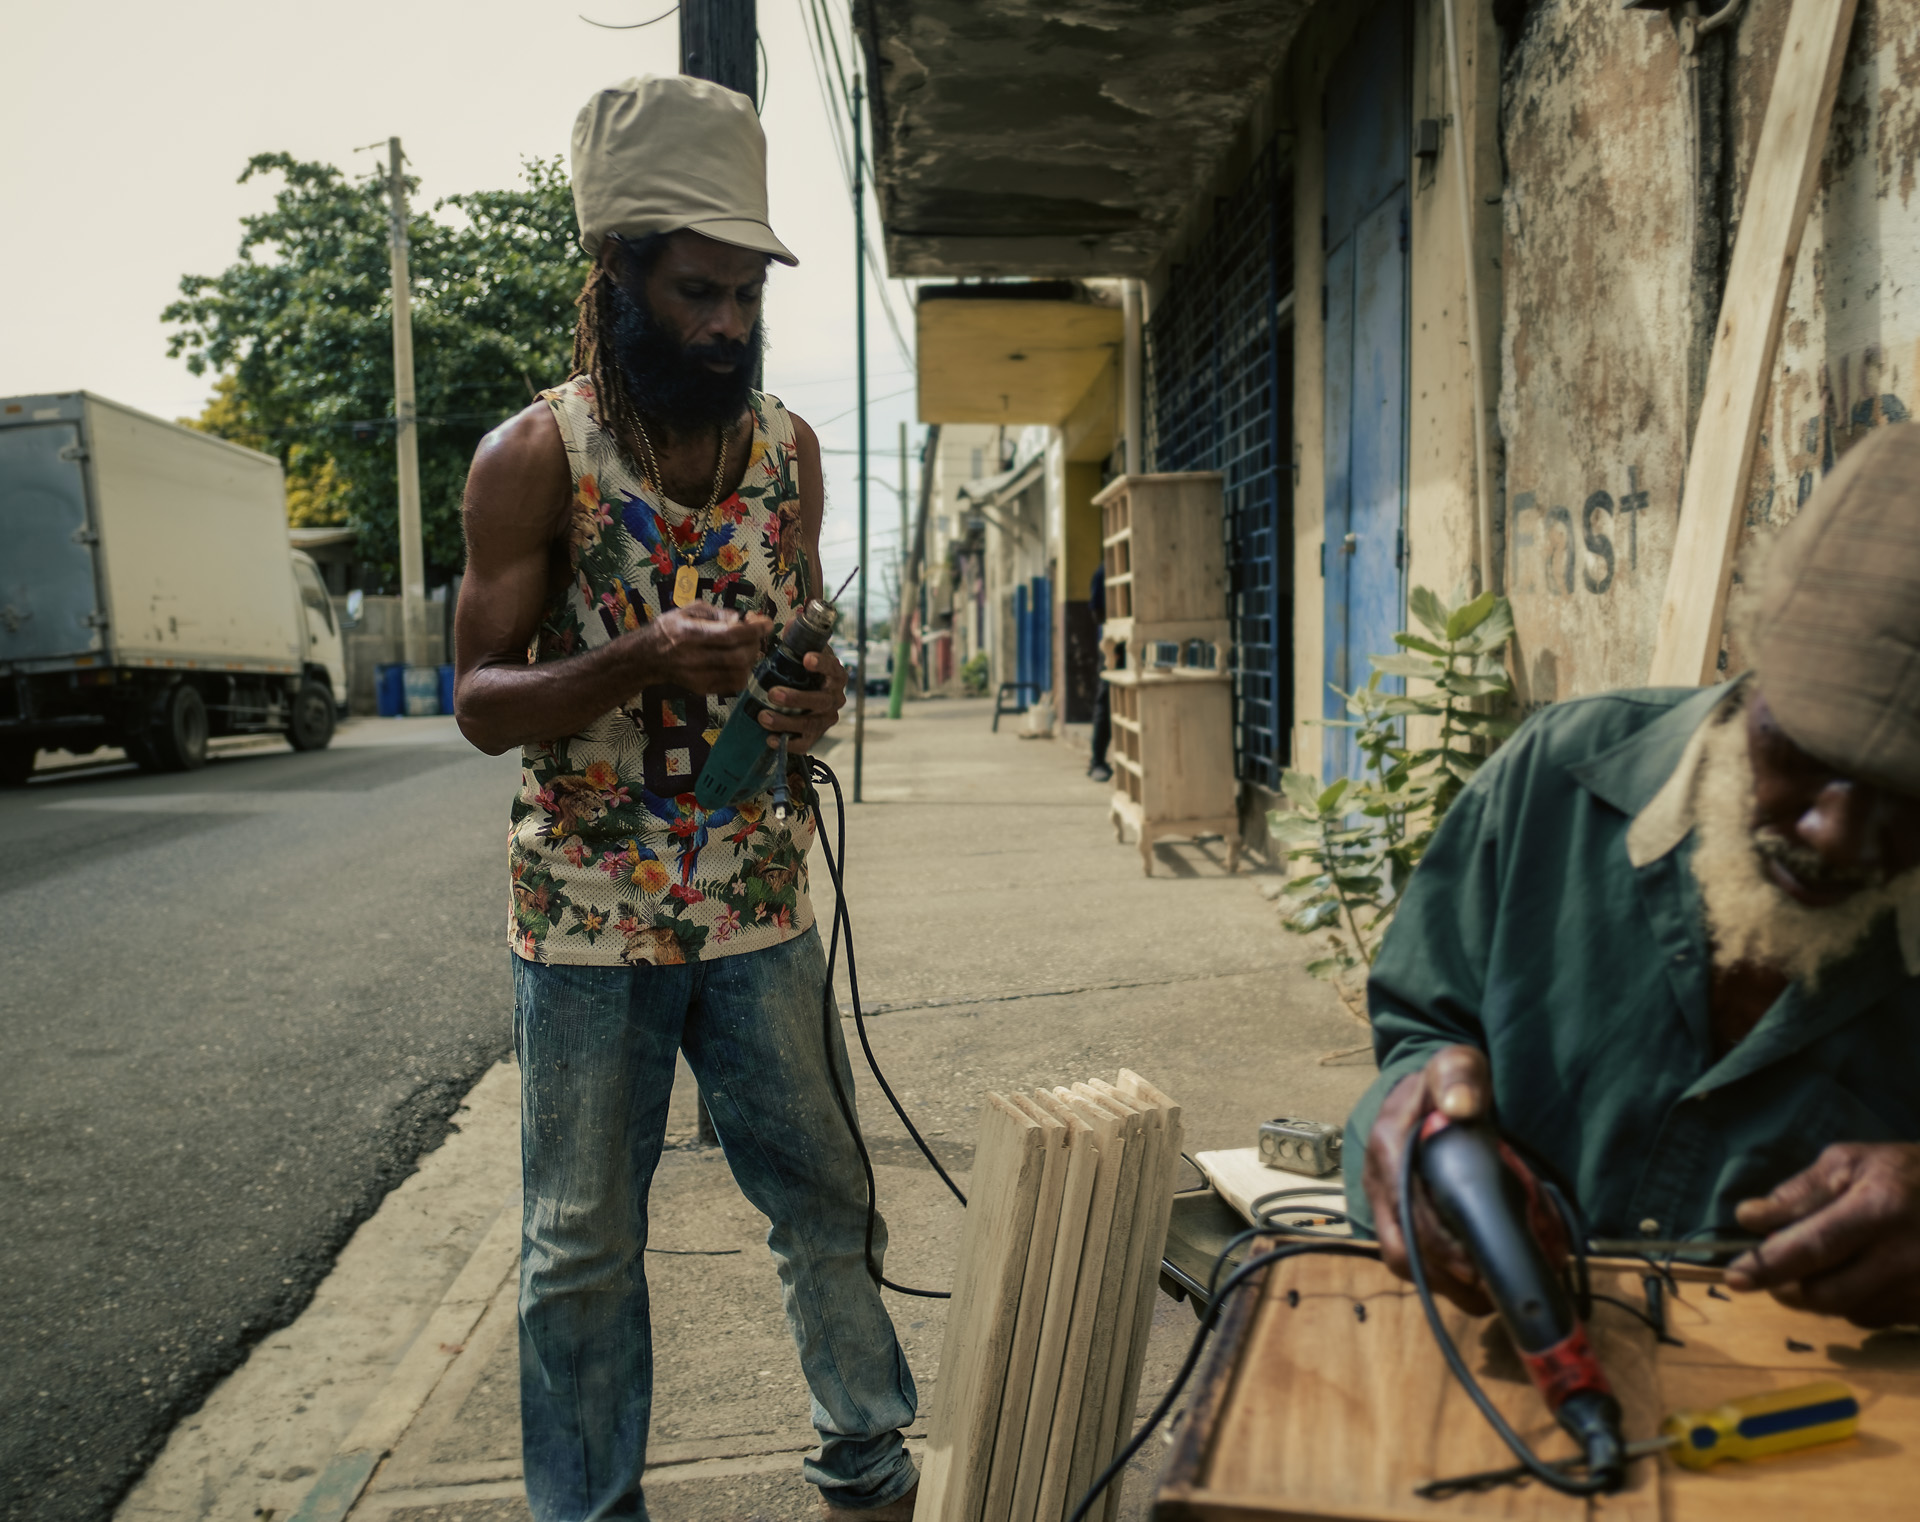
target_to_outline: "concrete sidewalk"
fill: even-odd
[[[1281,931],[1254,874],[1225,875],[1221,844],[1160,846],[1155,876],[1143,878],[1137,848],[1116,844],[1106,816],[1107,789],[1085,779],[1081,746],[989,733],[990,703],[930,701],[868,726],[863,805],[849,809],[846,875],[864,1001],[875,1051],[896,1091],[964,1187],[981,1093],[1137,1068],[1186,1105],[1188,1151],[1250,1144],[1259,1120],[1281,1113],[1338,1121],[1372,1074],[1365,1057],[1323,1067],[1322,1054],[1354,1045],[1358,1032],[1328,989],[1303,974],[1304,947]],[[515,1073],[503,1066],[474,1090],[460,1130],[364,1225],[301,1320],[263,1345],[180,1430],[118,1514],[126,1520],[397,1518],[397,1522],[526,1521],[519,1476],[513,1278],[517,1241]],[[720,1153],[697,1145],[692,1088],[683,1071],[651,1206],[650,1273],[657,1372],[647,1503],[657,1522],[795,1522],[818,1514],[798,1461],[815,1440],[759,1217],[737,1194]],[[948,1287],[962,1216],[855,1058],[861,1113],[892,1238],[888,1275],[909,1285]],[[922,1435],[936,1399],[945,1303],[887,1295],[920,1388]],[[1166,1386],[1193,1332],[1191,1311],[1161,1300],[1140,1397],[1142,1415]],[[1135,1463],[1121,1516],[1143,1519],[1166,1447],[1155,1441]],[[853,751],[846,725],[825,755],[851,791]],[[823,926],[833,897],[817,851],[813,886]],[[851,1012],[842,958],[840,1001]]]

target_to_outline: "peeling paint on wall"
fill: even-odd
[[[1689,268],[1687,165],[1677,43],[1664,15],[1620,11],[1615,0],[1551,0],[1534,11],[1507,68],[1503,116],[1509,175],[1504,202],[1501,426],[1506,448],[1506,493],[1496,527],[1504,532],[1502,567],[1517,621],[1517,682],[1530,704],[1637,681],[1647,662],[1674,536],[1685,457]]]
[[[1862,8],[1841,81],[1829,144],[1788,298],[1782,338],[1749,492],[1749,524],[1785,522],[1838,457],[1865,431],[1886,422],[1907,421],[1920,402],[1920,201],[1915,192],[1920,146],[1920,7]]]
[[[1669,562],[1685,470],[1688,235],[1679,49],[1665,17],[1616,10],[1610,0],[1551,0],[1533,12],[1507,71],[1504,130],[1510,172],[1505,204],[1502,426],[1507,446],[1504,566],[1516,611],[1521,692],[1530,703],[1643,682]],[[1787,521],[1833,462],[1869,428],[1910,418],[1920,398],[1920,7],[1862,0],[1844,69],[1817,193],[1797,261],[1749,491],[1748,528]],[[1755,0],[1737,35],[1727,82],[1734,224],[1777,64],[1784,5]]]

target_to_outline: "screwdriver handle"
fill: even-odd
[[[1852,1437],[1858,1429],[1859,1402],[1846,1384],[1829,1378],[1784,1390],[1771,1391],[1729,1401],[1712,1408],[1674,1412],[1661,1427],[1675,1462],[1691,1469],[1704,1469],[1721,1460],[1758,1458]]]

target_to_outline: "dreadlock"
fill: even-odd
[[[593,408],[602,427],[608,429],[627,458],[644,473],[649,455],[640,442],[642,431],[639,413],[632,400],[611,336],[612,291],[616,278],[605,262],[596,258],[576,303],[579,314],[574,337],[571,375],[587,377],[593,387]],[[635,243],[618,240],[622,255],[643,273],[651,267],[665,236],[655,233]],[[655,490],[664,489],[658,481],[651,483]]]

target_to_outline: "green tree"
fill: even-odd
[[[359,530],[361,556],[396,587],[398,557],[387,198],[379,171],[355,180],[331,164],[299,162],[282,153],[255,155],[239,179],[276,175],[282,181],[271,210],[243,219],[239,259],[220,274],[183,276],[180,298],[165,309],[170,354],[216,379],[216,395],[197,425],[279,455],[288,472],[290,508],[308,522],[349,522]],[[409,226],[423,530],[430,579],[442,580],[465,561],[458,506],[472,452],[481,435],[567,374],[576,296],[586,271],[566,176],[557,159],[525,161],[521,186],[450,196],[413,215]]]

